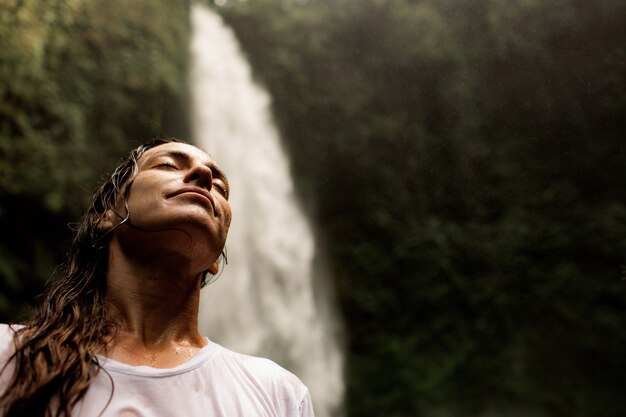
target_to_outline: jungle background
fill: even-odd
[[[347,394],[345,412],[348,417],[465,416],[623,416],[626,412],[626,217],[625,84],[626,3],[616,0],[222,0],[215,8],[235,31],[260,83],[272,94],[274,116],[291,159],[299,195],[329,256],[345,332]],[[0,321],[16,321],[28,313],[36,295],[65,254],[71,234],[68,224],[78,220],[103,172],[109,172],[128,149],[156,135],[189,136],[186,71],[188,66],[189,2],[159,0],[1,0],[0,5]]]

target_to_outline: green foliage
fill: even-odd
[[[113,166],[115,162],[131,145],[161,134],[175,134],[185,127],[184,110],[172,111],[170,107],[185,96],[186,48],[181,48],[188,40],[187,7],[185,2],[96,0],[3,1],[0,7],[0,186],[0,223],[2,234],[0,245],[0,291],[6,299],[0,299],[0,317],[3,321],[16,319],[20,310],[32,300],[33,292],[51,274],[54,263],[61,258],[70,234],[65,225],[76,218],[86,205],[99,176]]]
[[[293,159],[293,169],[306,203],[329,244],[348,333],[347,410],[350,416],[508,415],[553,416],[621,415],[626,407],[621,391],[626,382],[620,371],[626,365],[625,314],[623,269],[626,250],[626,212],[623,131],[626,106],[623,20],[626,8],[621,2],[453,0],[292,0],[229,1],[220,11],[234,28],[260,79],[273,94],[275,115]]]

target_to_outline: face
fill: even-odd
[[[129,227],[122,228],[119,233],[132,234],[135,240],[141,235],[145,240],[142,244],[167,245],[197,255],[201,252],[202,258],[213,262],[220,254],[224,246],[231,219],[231,210],[228,202],[229,186],[227,178],[208,154],[191,145],[179,143],[167,143],[147,150],[138,161],[138,172],[131,185],[127,200],[130,214]]]

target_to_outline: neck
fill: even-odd
[[[200,290],[201,271],[193,269],[190,262],[180,255],[163,251],[151,254],[148,258],[127,256],[114,238],[110,245],[106,296],[108,317],[121,324],[120,331],[109,344],[106,355],[120,361],[135,365],[147,365],[157,367],[172,367],[187,360],[207,342],[199,333],[197,327]]]

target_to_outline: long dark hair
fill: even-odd
[[[94,194],[91,205],[85,214],[75,236],[65,264],[61,267],[58,278],[51,283],[42,295],[34,317],[23,326],[15,329],[16,350],[2,370],[6,369],[8,362],[15,364],[13,375],[7,389],[0,398],[0,405],[8,417],[23,416],[69,417],[74,406],[85,395],[90,384],[101,368],[95,354],[106,348],[107,342],[116,335],[118,324],[108,318],[105,309],[105,296],[109,234],[99,226],[108,210],[115,210],[121,198],[125,205],[130,185],[138,171],[137,160],[149,149],[167,143],[180,141],[172,138],[157,138],[132,150]],[[129,214],[126,206],[126,213],[118,214],[123,220]],[[58,406],[52,411],[52,398]]]

